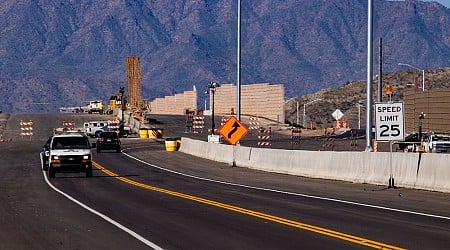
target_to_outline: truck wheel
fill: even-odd
[[[121,152],[121,148],[119,146],[116,150],[117,153],[120,153]]]
[[[40,153],[41,162],[41,166],[44,171],[47,171],[48,169],[48,163],[44,158],[46,157],[44,156],[41,154]]]
[[[92,177],[93,173],[92,175],[92,167],[88,167],[86,170],[86,178]]]
[[[51,178],[55,178],[55,172],[54,168],[50,166],[48,170],[49,176]]]
[[[43,169],[44,171],[48,171],[49,167],[48,166],[48,162],[44,162]]]

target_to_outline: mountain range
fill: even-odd
[[[144,99],[151,99],[190,90],[195,84],[201,97],[209,82],[236,83],[237,67],[237,0],[184,0],[162,1],[137,0],[3,0],[0,6],[0,88],[3,99],[0,108],[3,112],[22,113],[57,112],[60,106],[76,106],[93,99],[107,100],[111,95],[115,95],[121,86],[126,86],[126,56],[137,56],[141,58],[143,79],[142,86]],[[351,81],[365,79],[367,55],[367,0],[260,0],[241,2],[241,84],[269,82],[285,84],[286,98],[313,93],[322,89],[340,86]],[[450,9],[435,2],[425,2],[413,0],[399,1],[374,0],[374,72],[379,62],[379,37],[383,38],[382,62],[384,73],[409,69],[397,64],[404,63],[422,69],[445,67],[450,64]]]

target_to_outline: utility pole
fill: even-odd
[[[383,58],[382,53],[382,39],[380,36],[379,41],[379,66],[378,77],[378,81],[377,102],[381,103],[382,101],[382,71],[383,73],[382,66],[383,68],[382,63]]]
[[[241,50],[240,52],[241,43],[241,0],[238,0],[237,21],[237,93],[236,114],[236,118],[241,121],[241,60],[240,62],[241,56]]]
[[[373,0],[368,0],[368,20],[367,43],[367,71],[366,94],[366,147],[365,151],[372,152],[372,122],[373,124],[372,118],[373,114],[372,113],[372,98],[373,91],[372,84],[372,69],[373,53],[372,49],[373,41],[372,42],[373,36]]]

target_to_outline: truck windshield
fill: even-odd
[[[88,149],[90,148],[89,141],[87,138],[83,137],[55,137],[52,144],[52,149],[64,149],[68,148],[75,149]]]

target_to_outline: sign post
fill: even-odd
[[[236,117],[232,116],[225,122],[221,128],[219,128],[219,133],[226,141],[234,146],[233,149],[233,167],[236,166],[235,159],[235,146],[248,132],[248,128],[237,119]]]
[[[390,147],[390,167],[389,188],[395,188],[394,182],[392,162],[392,147],[393,141],[404,141],[404,111],[402,102],[389,102],[387,103],[376,103],[375,106],[376,130],[376,141],[389,141]]]

